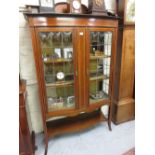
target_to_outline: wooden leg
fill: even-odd
[[[110,131],[112,131],[111,124],[111,117],[112,119],[111,108],[112,110],[111,106],[109,106],[108,117],[108,126]]]
[[[43,155],[47,155],[48,147],[48,138],[49,137],[45,136],[45,154]]]
[[[45,150],[45,154],[43,155],[47,155],[47,150]]]
[[[49,143],[45,144],[45,155],[47,155],[48,148],[48,144]]]
[[[33,150],[33,154],[35,154],[35,150],[37,150],[38,149],[35,142],[35,132],[33,130],[31,134],[32,144]]]

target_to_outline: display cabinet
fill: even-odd
[[[102,121],[108,121],[109,128],[111,131],[111,102],[113,91],[113,86],[115,62],[116,48],[117,36],[118,18],[92,15],[64,14],[31,14],[27,14],[30,30],[32,34],[32,38],[37,74],[39,89],[45,137],[46,148],[45,153],[47,153],[48,139],[53,136],[83,129],[90,127]],[[101,111],[101,107],[108,104],[109,108],[108,117],[105,117]]]

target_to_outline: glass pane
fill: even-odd
[[[109,86],[110,68],[111,58],[112,40],[112,32],[90,32],[90,55],[89,74],[89,100],[90,104],[99,102],[105,99],[109,98]]]
[[[46,91],[48,106],[48,111],[52,111],[69,108],[75,108],[75,104],[74,85],[74,74],[73,51],[72,36],[72,32],[40,32],[39,34],[41,43],[42,53],[42,58],[44,66],[44,74],[46,85]]]

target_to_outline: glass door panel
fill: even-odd
[[[95,31],[91,31],[90,34],[90,41],[89,66],[89,103],[91,104],[99,102],[109,98],[109,84],[110,70],[111,58],[112,40],[112,32]]]
[[[42,58],[44,69],[44,74],[46,89],[47,102],[48,106],[48,111],[54,111],[64,109],[75,108],[75,103],[74,84],[74,65],[73,58],[74,54],[72,40],[72,32],[67,31],[65,32],[57,32],[53,31],[55,32],[40,32],[39,35],[40,40],[41,44]]]

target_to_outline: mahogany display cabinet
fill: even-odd
[[[90,127],[102,121],[107,121],[110,131],[111,129],[111,104],[112,100],[115,62],[117,38],[118,18],[114,17],[106,17],[99,15],[62,14],[51,14],[53,13],[35,14],[27,13],[26,15],[28,19],[29,26],[32,36],[32,40],[38,81],[41,105],[45,139],[45,155],[47,152],[48,144],[48,140],[50,137],[83,129]],[[109,108],[108,117],[105,117],[101,111],[101,107],[108,104]],[[60,119],[53,120],[56,117]]]

